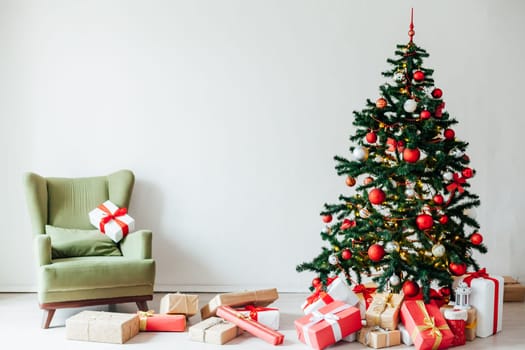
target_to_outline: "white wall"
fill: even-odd
[[[124,167],[135,171],[137,182],[130,210],[140,227],[154,229],[154,254],[158,262],[156,290],[225,290],[276,286],[282,291],[305,291],[313,275],[295,273],[295,265],[316,255],[321,247],[319,213],[324,202],[335,202],[339,194],[350,192],[334,171],[334,154],[348,155],[348,136],[353,132],[351,111],[363,109],[366,98],[376,99],[387,57],[392,57],[396,43],[406,43],[410,6],[415,5],[416,42],[431,53],[425,65],[435,69],[435,82],[443,89],[448,111],[460,121],[455,134],[470,142],[469,154],[478,173],[471,183],[482,199],[477,215],[490,251],[478,261],[493,273],[514,275],[525,279],[523,231],[521,224],[524,210],[521,176],[525,168],[521,141],[525,125],[523,111],[525,1],[299,1],[211,0],[189,1],[12,1],[0,1],[0,181],[2,188],[0,203],[0,291],[33,291],[35,283],[30,230],[21,180],[24,171],[34,171],[46,176],[85,176],[105,174]]]

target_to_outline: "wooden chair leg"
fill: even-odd
[[[137,301],[136,304],[139,310],[142,311],[148,311],[148,308],[147,301]]]
[[[56,310],[57,309],[44,309],[42,321],[42,328],[45,329],[49,328],[51,322],[53,317]]]

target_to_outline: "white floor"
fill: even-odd
[[[253,350],[272,349],[276,347],[246,333],[223,346],[218,346],[192,342],[188,340],[188,333],[148,333],[142,332],[123,345],[73,341],[66,340],[64,323],[67,318],[80,311],[80,309],[58,310],[53,321],[50,329],[44,330],[40,328],[41,316],[41,311],[38,307],[35,294],[29,293],[0,293],[0,349],[25,348],[36,346],[39,350],[48,349],[58,350],[75,349],[102,349],[141,348],[151,350],[167,349],[172,350],[201,349],[205,350],[228,349],[248,349]],[[478,338],[460,349],[525,349],[525,303],[504,303],[503,331],[497,335],[487,338]],[[308,350],[307,346],[298,341],[293,322],[302,315],[299,306],[306,296],[302,294],[287,294],[281,293],[279,299],[272,306],[281,308],[281,331],[285,336],[285,343],[279,347],[286,349],[299,349]],[[362,349],[366,347],[358,343],[350,343],[340,342],[328,349]],[[136,312],[135,304],[123,304],[117,306],[115,312]],[[149,303],[150,308],[158,310],[160,298],[165,294],[156,294],[153,301]],[[198,294],[201,305],[207,302],[215,294]],[[189,325],[200,322],[200,316],[196,315],[189,319]],[[392,348],[406,350],[414,348],[401,345]],[[90,309],[109,311],[107,307],[99,307]]]

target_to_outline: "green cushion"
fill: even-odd
[[[73,257],[94,256],[123,256],[117,244],[108,237],[97,230],[91,230],[69,229],[47,225],[45,227],[46,234],[51,237],[52,255],[52,259],[61,258]]]

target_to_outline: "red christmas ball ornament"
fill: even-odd
[[[422,71],[418,70],[419,71],[414,72],[413,77],[415,81],[420,82],[424,80],[425,79],[425,75]]]
[[[317,277],[312,280],[312,286],[317,288],[318,287],[322,284],[322,282],[321,278]]]
[[[330,223],[332,220],[332,215],[323,215],[322,218],[323,222],[326,223]]]
[[[368,143],[375,143],[377,140],[377,134],[374,132],[371,132],[367,133],[365,138]]]
[[[437,99],[441,98],[443,94],[442,90],[438,88],[436,88],[432,91],[431,95],[433,95],[431,96]]]
[[[368,197],[369,200],[372,204],[376,204],[377,205],[381,204],[385,201],[386,197],[386,195],[383,190],[382,190],[378,188],[374,188],[369,192]]]
[[[473,177],[474,173],[472,169],[468,167],[462,170],[462,174],[464,178],[469,178]]]
[[[455,133],[453,129],[446,129],[444,132],[444,136],[447,140],[451,140],[454,139],[455,135]]]
[[[370,184],[375,180],[371,177],[367,177],[363,180],[363,184],[366,185]]]
[[[413,149],[407,148],[405,148],[403,152],[403,158],[406,162],[410,163],[414,163],[418,161],[420,158],[420,152],[418,148]]]
[[[444,203],[444,199],[442,195],[440,194],[435,194],[433,198],[433,202],[437,205],[442,205]]]
[[[449,270],[456,276],[460,276],[466,273],[467,269],[467,267],[465,263],[455,263],[453,262],[449,264]]]
[[[371,261],[378,262],[384,257],[385,253],[384,247],[378,244],[374,244],[370,246],[368,250],[368,255]]]
[[[416,224],[419,229],[422,230],[430,229],[433,225],[433,219],[431,215],[425,214],[421,214],[416,217]]]
[[[470,239],[471,243],[475,245],[479,245],[481,244],[483,240],[483,236],[482,235],[478,233],[475,233],[471,235]]]
[[[402,288],[403,292],[406,297],[412,297],[416,296],[419,292],[420,288],[418,284],[416,282],[409,280],[408,280],[404,282]]]
[[[356,222],[352,220],[346,219],[344,219],[342,224],[341,225],[341,230],[345,230],[356,226]]]
[[[356,183],[356,179],[350,176],[347,176],[346,180],[345,181],[346,185],[350,187],[354,186]]]
[[[432,116],[431,115],[430,111],[426,110],[423,110],[420,114],[420,118],[424,120],[428,119]]]
[[[386,107],[387,105],[387,100],[383,98],[380,98],[376,100],[376,106],[378,109],[382,109]]]
[[[445,224],[447,223],[449,219],[448,220],[448,216],[444,215],[443,215],[439,218],[439,222],[444,225]]]
[[[351,251],[347,248],[343,250],[341,254],[341,258],[344,260],[348,260],[351,259],[352,255]]]

